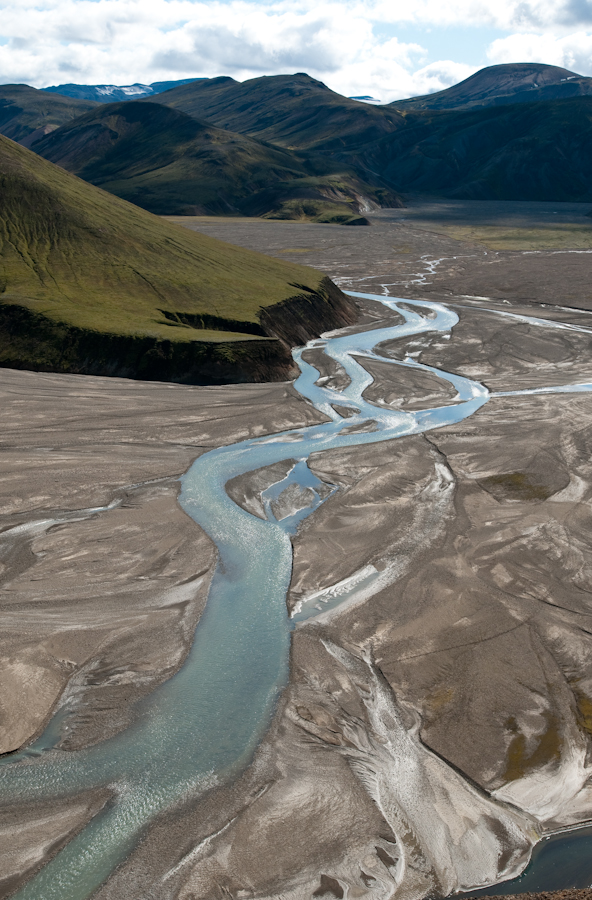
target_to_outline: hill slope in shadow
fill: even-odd
[[[307,204],[313,216],[329,216],[329,220],[347,219],[363,211],[400,202],[392,192],[365,184],[351,171],[325,157],[286,150],[197,120],[183,113],[155,103],[125,102],[100,107],[62,127],[32,146],[36,152],[82,178],[157,214],[174,215],[219,214],[274,215],[289,219],[306,216]]]
[[[16,141],[28,146],[36,140],[67,122],[71,121],[97,105],[94,101],[74,99],[56,94],[52,94],[21,84],[0,84],[0,133]]]
[[[592,96],[565,100],[511,105],[474,110],[410,111],[405,114],[405,126],[355,156],[344,154],[343,159],[377,172],[397,190],[469,199],[592,201]]]

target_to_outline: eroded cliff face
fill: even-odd
[[[224,340],[223,331],[240,332],[240,322],[218,319],[213,328],[222,332],[220,342],[201,338],[204,329],[212,329],[211,317],[192,317],[204,321],[189,323],[183,321],[184,331],[192,327],[193,339],[180,341],[165,340],[145,335],[122,335],[82,329],[56,321],[6,300],[0,304],[0,367],[41,371],[112,376],[200,385],[284,381],[297,374],[291,355],[292,347],[302,344],[326,331],[353,324],[358,316],[356,304],[325,277],[317,290],[294,284],[295,295],[274,306],[260,309],[260,326],[245,322],[245,340]]]
[[[357,307],[352,298],[347,296],[328,278],[323,278],[317,291],[303,285],[293,284],[299,293],[283,302],[261,310],[259,318],[263,329],[269,335],[277,338],[286,346],[305,345],[311,338],[319,336],[323,332],[352,325],[357,321],[359,314]]]

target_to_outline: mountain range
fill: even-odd
[[[591,201],[592,193],[589,146],[592,139],[592,79],[555,66],[526,63],[488,67],[445,91],[380,106],[341,96],[307,74],[264,76],[240,83],[229,77],[189,80],[139,100],[129,99],[115,104],[71,97],[18,85],[0,87],[0,131],[95,185],[160,214],[258,215],[348,224],[363,221],[363,213],[379,206],[399,205],[405,191],[439,196],[496,199]]]
[[[36,152],[82,178],[153,212],[161,214],[222,214],[265,215],[280,218],[309,217],[322,221],[347,222],[361,212],[384,205],[400,205],[395,192],[363,182],[353,169],[324,156],[304,151],[293,151],[200,121],[180,111],[152,102],[132,101],[99,106],[59,128],[33,145]]]
[[[172,81],[155,82],[149,85],[137,83],[125,86],[107,85],[82,85],[70,83],[43,88],[44,91],[74,98],[94,101],[104,103],[119,101],[138,99],[151,96],[166,91],[175,87],[204,79],[197,78]]]

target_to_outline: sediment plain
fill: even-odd
[[[193,219],[185,223],[212,236],[321,269],[345,290],[445,302],[460,318],[449,335],[433,332],[380,345],[383,360],[362,361],[375,380],[364,395],[379,407],[422,409],[454,402],[454,392],[438,376],[386,364],[388,359],[411,359],[482,382],[493,395],[484,407],[458,424],[382,443],[312,454],[308,466],[327,487],[327,499],[296,532],[288,608],[317,595],[319,615],[297,624],[292,633],[290,677],[268,733],[241,778],[186,801],[155,820],[134,852],[95,895],[101,900],[251,898],[421,898],[480,886],[520,872],[539,836],[592,817],[590,752],[592,732],[591,593],[592,393],[509,393],[592,381],[592,294],[589,275],[592,248],[493,249],[481,240],[457,240],[450,228],[531,229],[533,243],[548,240],[547,214],[587,238],[586,206],[549,204],[455,207],[447,222],[414,204],[406,210],[383,211],[365,228],[271,222]],[[134,704],[181,667],[204,606],[216,559],[215,547],[178,504],[179,477],[196,457],[213,447],[324,421],[289,383],[200,387],[0,369],[3,417],[0,541],[2,628],[1,753],[29,744],[61,706],[61,749],[74,754],[133,724]],[[97,790],[50,804],[0,805],[0,897],[9,897],[109,800]],[[228,488],[234,502],[261,516],[261,493],[283,473],[260,470],[237,478]],[[377,328],[401,319],[374,301],[362,299],[357,329]],[[380,574],[375,591],[352,593],[342,606],[323,606],[368,569]],[[316,349],[305,356],[337,390],[346,373]],[[309,501],[294,491],[282,501],[289,511]]]

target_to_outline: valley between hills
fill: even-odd
[[[450,192],[414,194],[402,139],[387,130],[404,114],[368,106],[357,121],[354,100],[326,98],[315,123],[298,102],[271,126],[226,95],[260,87],[216,78],[174,88],[175,104],[140,101],[94,105],[63,122],[27,148],[0,137],[2,185],[0,375],[2,411],[0,503],[0,754],[0,897],[22,900],[312,900],[379,900],[583,888],[592,883],[588,827],[574,832],[585,842],[545,870],[546,840],[592,822],[591,514],[592,366],[592,224],[584,144],[570,143],[581,168],[536,167],[521,196],[507,200],[512,181],[501,150],[475,174],[468,161]],[[186,192],[198,192],[218,143],[223,184],[270,204],[207,216],[174,205],[160,217],[127,201],[165,196],[158,121],[178,154],[165,183],[183,186],[188,158],[207,159]],[[561,96],[528,104],[530,123],[570,122],[585,142],[588,96],[563,97],[562,69],[548,77]],[[454,112],[462,134],[511,133],[520,100]],[[340,178],[340,208],[328,215],[320,186]],[[436,119],[419,97],[414,127],[420,138]],[[508,154],[531,164],[539,139]],[[452,113],[430,139],[445,149]],[[366,180],[371,160],[386,160],[379,182]],[[289,188],[313,180],[316,196],[301,198]],[[330,153],[319,126],[343,136]],[[210,103],[193,119],[186,96]],[[401,181],[391,178],[388,160],[401,161]],[[264,174],[245,190],[247,166]],[[353,191],[373,201],[354,209]],[[512,85],[521,94],[530,74]]]

